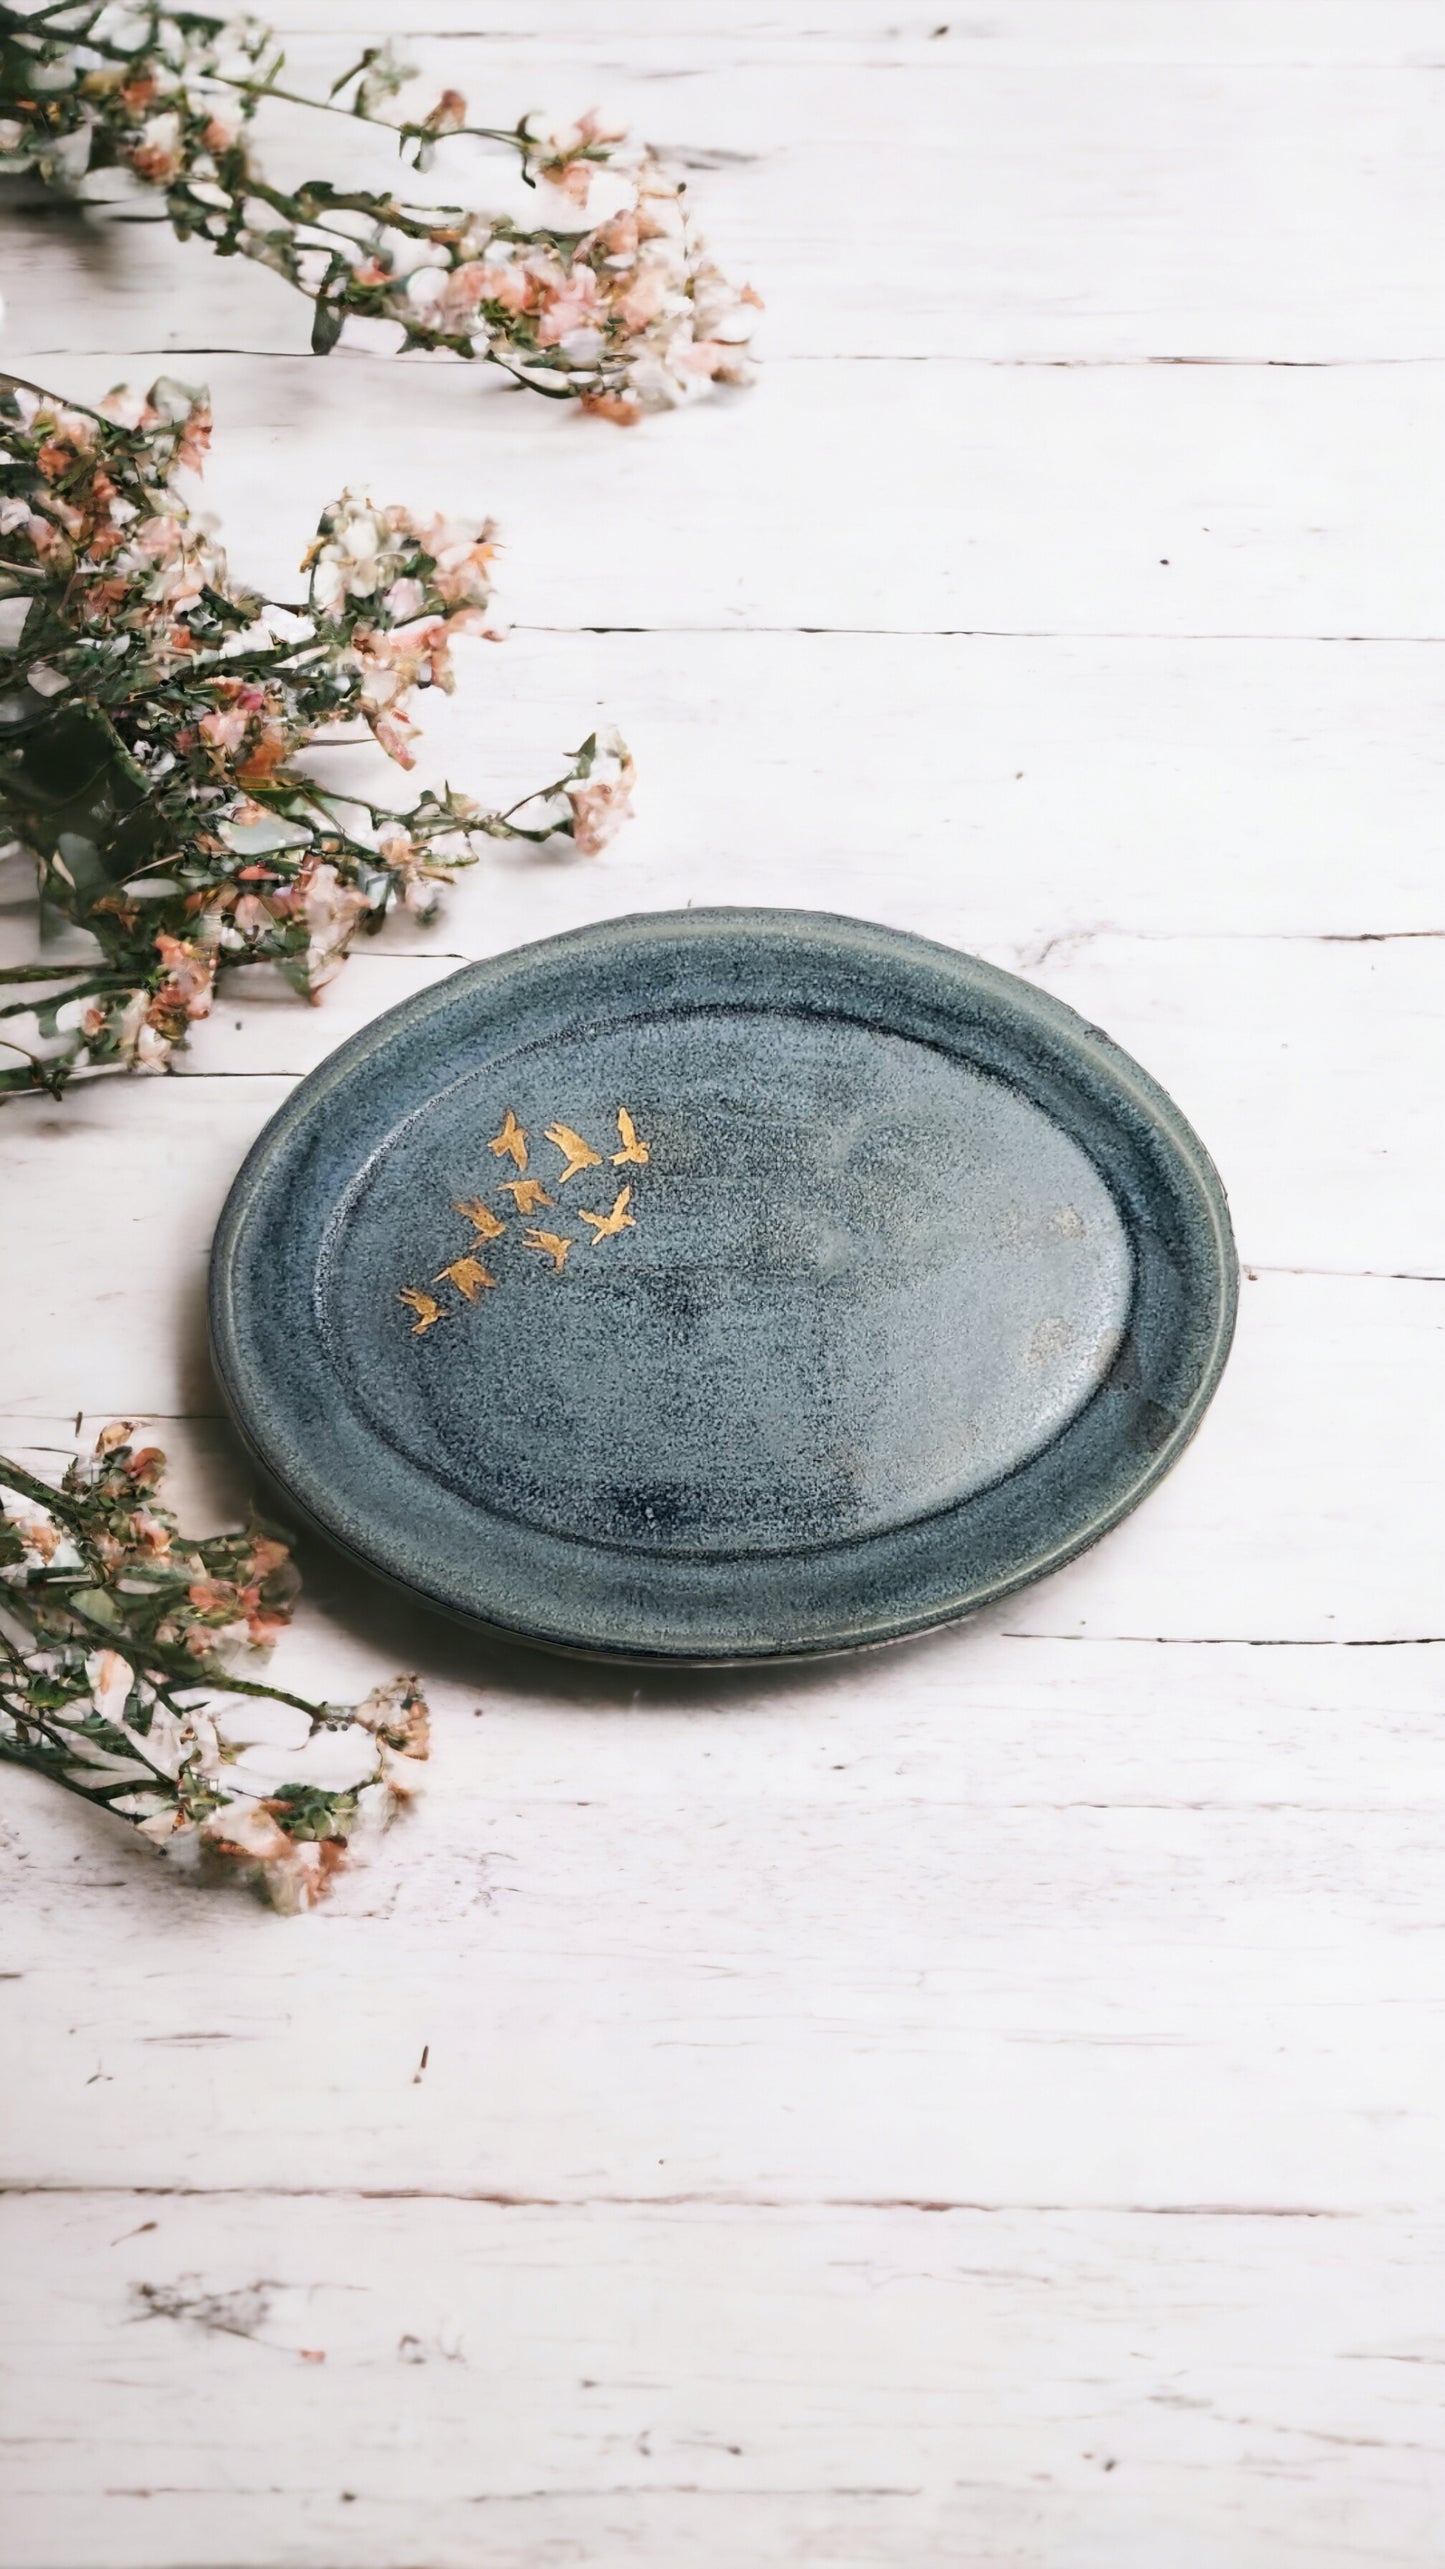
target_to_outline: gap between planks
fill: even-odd
[[[834,2211],[972,2217],[1036,2216],[1066,2218],[1349,2221],[1410,2214],[1414,2203],[1345,2206],[1215,2201],[1098,2203],[1090,2201],[950,2198],[874,2195],[758,2195],[735,2191],[634,2194],[599,2192],[576,2196],[423,2186],[143,2185],[0,2181],[0,2199],[125,2201],[154,2200],[206,2201],[217,2200],[369,2203],[445,2202],[503,2211],[585,2212],[591,2209],[665,2213],[670,2211],[794,2213]]]

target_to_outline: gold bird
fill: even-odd
[[[528,1159],[526,1131],[519,1124],[512,1109],[508,1107],[501,1130],[487,1145],[497,1157],[507,1156],[512,1159],[519,1172],[525,1172]]]
[[[556,1123],[546,1129],[546,1136],[562,1153],[567,1163],[562,1170],[558,1182],[563,1184],[587,1167],[601,1165],[601,1156],[591,1148],[581,1136],[564,1124]]]
[[[543,1205],[552,1205],[555,1201],[536,1178],[528,1178],[503,1183],[501,1191],[513,1195],[515,1210],[520,1215],[527,1215]]]
[[[633,1189],[628,1185],[620,1190],[609,1213],[605,1215],[581,1210],[581,1218],[593,1228],[595,1245],[604,1238],[617,1235],[623,1228],[636,1228],[635,1219],[626,1211]]]
[[[436,1324],[444,1315],[441,1305],[425,1289],[409,1287],[399,1290],[398,1299],[419,1315],[410,1334],[420,1335]]]
[[[498,1279],[471,1255],[462,1255],[442,1270],[433,1282],[451,1281],[469,1303],[475,1302],[482,1289],[496,1287]]]
[[[523,1234],[523,1245],[552,1259],[554,1273],[561,1273],[570,1250],[575,1243],[573,1238],[537,1229],[530,1229]]]
[[[478,1234],[485,1239],[494,1239],[502,1235],[505,1230],[505,1223],[480,1199],[455,1201],[453,1209],[472,1223]]]
[[[616,1121],[623,1148],[611,1156],[613,1166],[626,1164],[647,1165],[650,1158],[649,1145],[637,1136],[632,1117],[625,1108],[619,1108]]]

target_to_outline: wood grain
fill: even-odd
[[[1433,2539],[1440,2458],[1438,2305],[1424,2278],[1437,2237],[1397,2218],[1334,2221],[828,2208],[502,2209],[474,2204],[282,2202],[267,2196],[153,2205],[154,2232],[125,2239],[131,2205],[90,2196],[14,2211],[7,2269],[21,2292],[45,2278],[45,2314],[11,2420],[34,2440],[15,2526],[36,2569],[68,2569],[102,2489],[120,2569],[193,2562],[198,2508],[224,2522],[230,2562],[267,2555],[283,2516],[290,2563],[369,2557],[423,2569],[440,2554],[522,2569],[540,2560],[615,2569],[639,2560],[839,2561],[867,2569],[908,2556],[1101,2563],[1167,2546],[1182,2569],[1263,2569],[1291,2554],[1385,2565]],[[81,2384],[99,2378],[120,2336],[127,2356],[97,2415],[80,2413]],[[1177,2532],[1168,2492],[1183,2485],[1192,2499]],[[575,2278],[587,2274],[593,2299],[579,2314]]]
[[[1101,59],[1040,47],[1024,60],[953,30],[906,53],[878,38],[841,62],[816,41],[734,62],[714,40],[701,62],[670,51],[638,59],[628,36],[574,55],[560,43],[542,57],[503,40],[423,35],[407,44],[431,97],[459,84],[485,120],[504,124],[538,101],[572,114],[597,99],[689,169],[710,238],[731,265],[764,277],[773,358],[973,359],[1117,364],[1166,359],[1401,363],[1445,356],[1440,310],[1445,182],[1438,145],[1439,60],[1356,60],[1324,65]],[[126,221],[81,226],[45,206],[18,223],[6,282],[16,346],[305,349],[305,308],[280,282],[237,261],[212,265],[205,291],[185,285],[201,254],[174,242],[163,223]],[[258,128],[268,172],[287,182],[317,173],[394,187],[395,152],[362,128],[340,124],[319,142],[315,117],[276,106]],[[522,201],[506,159],[464,142],[446,147],[428,186],[448,201],[508,206]],[[356,52],[351,28],[291,42],[287,78],[322,96]]]
[[[508,531],[503,573],[509,613],[536,627],[1036,636],[1438,641],[1445,630],[1432,554],[1418,530],[1445,510],[1445,367],[1284,369],[1264,367],[999,368],[940,358],[916,375],[839,361],[776,368],[752,391],[616,434],[599,454],[596,424],[524,401],[475,367],[342,354],[331,362],[204,356],[219,423],[206,488],[254,575],[295,596],[299,554],[340,481],[370,486],[383,499],[425,493],[448,510],[493,513]],[[93,397],[117,379],[116,361],[89,355],[66,364],[67,386]],[[177,352],[150,340],[138,369]]]
[[[510,799],[602,718],[621,722],[640,759],[638,821],[600,863],[498,855],[457,885],[434,932],[398,922],[308,1011],[258,974],[199,1032],[179,1079],[97,1087],[0,1113],[0,1445],[52,1470],[109,1415],[140,1418],[168,1449],[188,1520],[220,1523],[251,1494],[209,1377],[201,1312],[209,1232],[242,1151],[297,1078],[354,1028],[462,961],[616,912],[735,900],[848,910],[970,948],[1038,980],[1139,1054],[1193,1117],[1226,1176],[1247,1269],[1237,1351],[1197,1445],[1144,1511],[1051,1583],[929,1642],[774,1678],[593,1671],[467,1640],[306,1545],[307,1599],[279,1660],[284,1682],[341,1697],[416,1665],[438,1716],[431,1791],[330,1910],[292,1924],[194,1889],[28,1777],[8,1780],[0,1820],[0,2036],[4,2060],[0,2569],[916,2569],[921,2561],[1048,2569],[1436,2569],[1445,2484],[1438,2398],[1445,2131],[1439,1424],[1445,1389],[1445,1235],[1437,1134],[1445,1029],[1439,852],[1445,0],[1000,0],[951,19],[854,0],[628,0],[604,22],[577,0],[517,0],[490,34],[472,0],[429,0],[416,58],[502,113],[602,99],[684,154],[709,237],[769,298],[760,389],[620,437],[515,399],[459,366],[304,356],[304,312],[277,283],[118,217],[4,203],[7,361],[85,396],[164,364],[214,384],[218,434],[208,486],[242,573],[288,593],[318,508],[344,484],[501,517],[511,638],[430,708],[422,773]],[[396,15],[379,0],[285,0],[293,73],[318,81]],[[0,880],[0,956],[32,956],[37,923],[14,870]],[[317,145],[279,113],[266,149],[286,169]]]

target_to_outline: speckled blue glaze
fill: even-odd
[[[1201,1145],[1162,1091],[1098,1031],[1029,985],[952,951],[861,922],[781,911],[718,910],[622,919],[473,966],[365,1029],[305,1082],[260,1138],[233,1187],[212,1252],[212,1330],[217,1375],[243,1435],[271,1474],[328,1536],[395,1582],[486,1628],[589,1654],[708,1661],[790,1656],[877,1642],[961,1616],[1071,1557],[1125,1514],[1165,1472],[1199,1422],[1229,1350],[1237,1276],[1223,1189]],[[575,1241],[562,1269],[528,1246],[502,1184],[518,1171],[487,1148],[510,1107],[553,1202],[528,1218]],[[471,1245],[497,1280],[469,1306],[437,1273]],[[563,1153],[541,1135],[558,1120],[590,1140],[601,1161],[559,1184]],[[611,1166],[622,1105],[650,1146],[647,1165]],[[635,1226],[596,1238],[581,1212],[606,1212],[625,1181]],[[481,1243],[452,1206],[480,1196],[506,1231]],[[444,1317],[416,1336],[401,1286],[433,1291]]]

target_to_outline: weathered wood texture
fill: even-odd
[[[598,865],[498,856],[460,884],[435,931],[397,924],[308,1012],[259,976],[199,1034],[181,1076],[0,1115],[0,1440],[49,1467],[110,1414],[154,1421],[191,1517],[238,1509],[249,1486],[207,1373],[201,1304],[210,1227],[239,1156],[292,1082],[349,1031],[462,959],[620,910],[744,899],[853,910],[987,953],[1100,1021],[1171,1086],[1221,1161],[1248,1266],[1237,1354],[1196,1448],[1144,1512],[1063,1575],[958,1634],[789,1677],[608,1675],[471,1645],[309,1547],[307,1600],[281,1668],[335,1695],[418,1664],[438,1712],[431,1792],[330,1911],[294,1924],[195,1891],[27,1778],[7,1782],[0,1822],[4,2103],[0,2565],[23,2569],[914,2569],[925,2560],[1024,2569],[1435,2569],[1444,2514],[1445,1608],[1439,1599],[1445,1232],[1436,1132],[1445,1040],[1440,741],[1445,415],[1445,0],[1003,0],[950,21],[855,0],[630,0],[603,25],[579,0],[512,0],[494,37],[471,0],[432,0],[416,54],[500,114],[602,98],[684,153],[716,248],[769,297],[759,391],[622,437],[504,394],[474,371],[347,351],[319,366],[282,287],[134,223],[5,205],[6,357],[83,395],[162,362],[214,385],[213,492],[239,567],[286,590],[318,505],[346,482],[501,517],[511,638],[429,714],[424,770],[510,797],[604,716],[624,725],[642,769],[637,824]],[[374,0],[287,0],[296,76],[321,81],[395,14]],[[34,952],[25,886],[0,883],[5,958]],[[278,166],[322,157],[297,118],[274,129]]]

